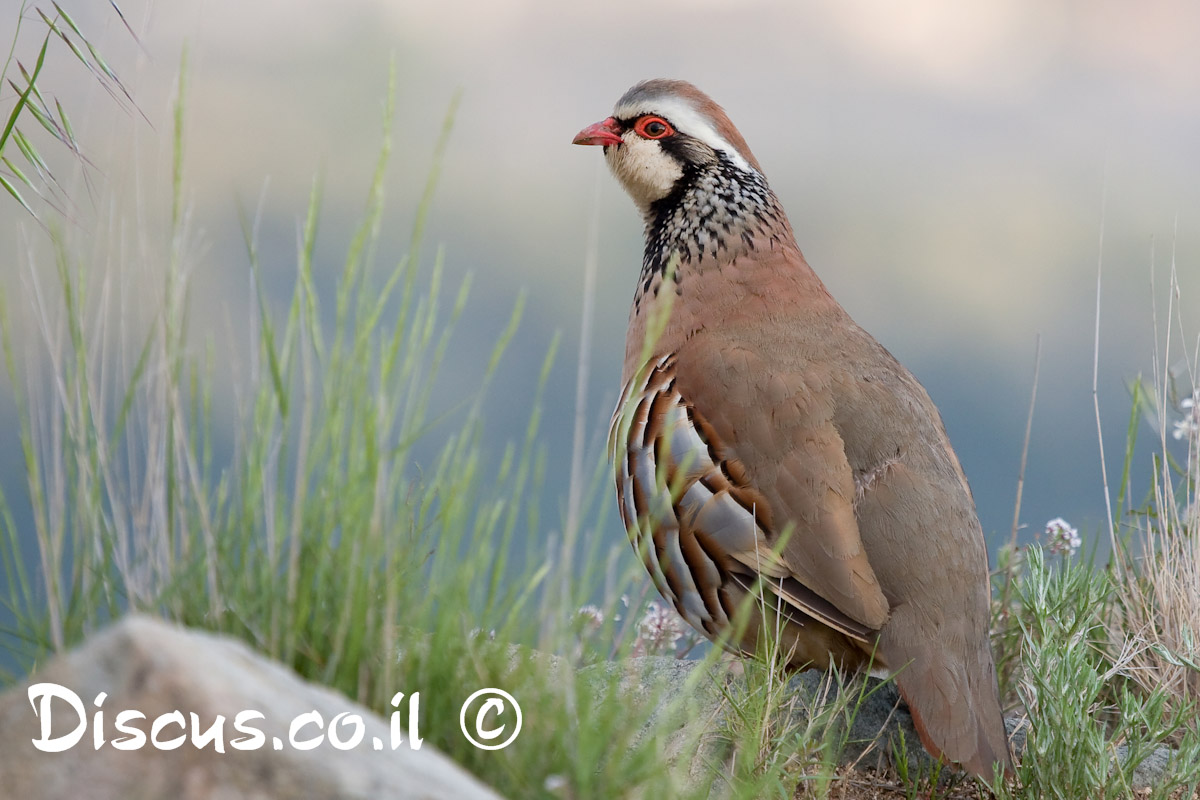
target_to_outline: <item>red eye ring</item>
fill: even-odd
[[[637,120],[634,126],[634,131],[646,139],[662,139],[675,134],[675,129],[663,118],[656,116],[648,115]]]

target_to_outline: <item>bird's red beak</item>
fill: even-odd
[[[580,145],[619,145],[624,143],[619,131],[619,124],[612,116],[602,121],[591,125],[579,132],[573,139],[573,144]]]

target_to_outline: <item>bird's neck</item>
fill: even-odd
[[[650,345],[653,354],[669,353],[695,333],[719,321],[735,329],[748,317],[785,319],[801,308],[808,316],[844,313],[801,254],[785,212],[761,177],[758,183],[712,191],[703,183],[694,183],[672,203],[660,201],[647,210],[644,262],[631,311],[627,349],[626,376],[640,365],[647,336],[656,338]]]
[[[791,227],[777,199],[760,174],[741,171],[724,162],[684,174],[676,191],[644,208],[645,248],[638,295],[643,294],[670,269],[682,276],[699,268],[720,267],[756,247],[768,247],[794,241]]]

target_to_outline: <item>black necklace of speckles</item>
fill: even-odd
[[[679,252],[679,265],[698,259],[707,251],[714,256],[737,236],[743,239],[747,246],[752,246],[754,237],[781,217],[778,203],[763,177],[756,172],[740,170],[726,154],[718,152],[716,165],[685,164],[683,174],[670,194],[651,204],[645,232],[646,245],[637,298],[650,291],[654,276],[663,276],[673,253]],[[674,280],[678,283],[683,275],[677,273]]]

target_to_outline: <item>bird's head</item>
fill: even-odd
[[[760,167],[740,134],[721,107],[694,86],[684,81],[656,79],[636,84],[618,101],[611,116],[580,131],[573,140],[574,144],[603,146],[607,164],[645,216],[652,216],[656,205],[671,197],[681,196],[702,176],[717,170],[742,173],[758,182],[763,181]]]

